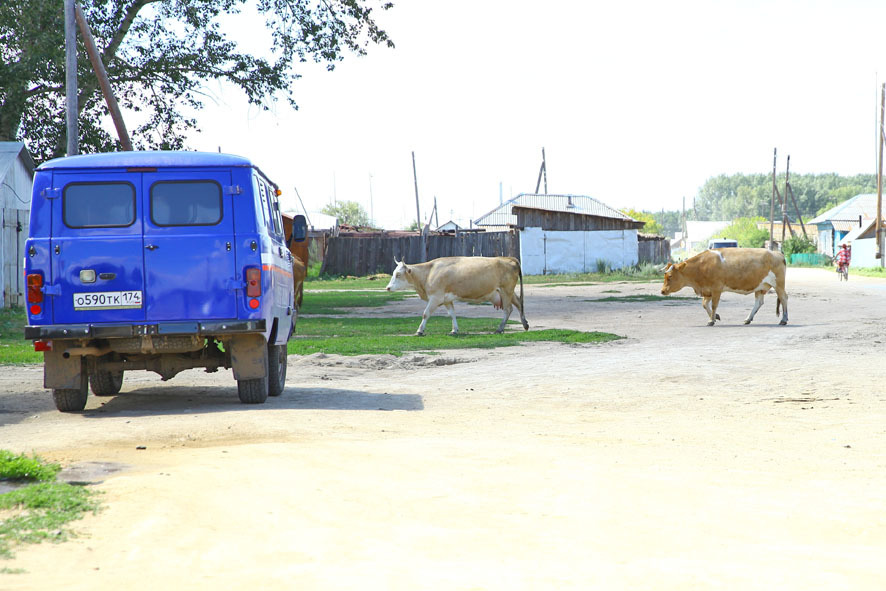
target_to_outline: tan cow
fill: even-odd
[[[413,288],[421,299],[428,302],[422,316],[421,323],[415,335],[423,336],[428,319],[435,309],[441,305],[445,306],[452,320],[452,334],[458,334],[458,326],[453,306],[453,301],[482,302],[491,302],[496,309],[503,309],[503,318],[496,332],[502,333],[514,306],[519,310],[522,324],[526,331],[530,327],[524,315],[522,271],[518,260],[511,257],[443,257],[424,263],[410,265],[394,260],[396,267],[386,290],[391,291]],[[514,292],[518,280],[521,288],[519,299]]]
[[[777,294],[776,316],[779,312],[779,304],[783,310],[780,325],[786,325],[788,320],[787,297],[785,288],[786,263],[783,254],[760,248],[724,248],[705,251],[677,264],[670,264],[666,267],[663,286],[661,292],[664,296],[690,286],[702,299],[702,304],[710,318],[708,326],[712,326],[720,318],[716,311],[723,291],[745,294],[755,293],[755,305],[743,323],[749,324],[762,304],[765,294],[774,288]]]
[[[294,288],[294,295],[295,305],[297,309],[301,308],[303,300],[304,282],[306,275],[306,266],[299,256],[293,255],[292,260],[292,269]]]

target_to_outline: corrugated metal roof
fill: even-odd
[[[858,228],[860,225],[858,219],[853,220],[830,220],[834,230],[848,232]]]
[[[23,142],[0,142],[0,179],[4,178],[9,169],[16,160],[21,155],[25,166],[32,176],[35,167],[32,159]]]
[[[876,218],[876,210],[877,194],[860,194],[842,203],[841,203],[809,221],[808,224],[821,224],[830,222],[833,220],[857,220],[860,216],[864,219]]]
[[[518,217],[510,212],[514,206],[519,206],[550,211],[588,215],[592,215],[623,220],[637,221],[623,213],[589,196],[575,195],[527,194],[523,193],[504,203],[495,209],[475,220],[475,225],[483,227],[494,226],[516,226]]]

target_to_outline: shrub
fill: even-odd
[[[789,261],[792,254],[813,253],[816,251],[814,243],[805,237],[795,236],[785,240],[782,246],[782,252]]]

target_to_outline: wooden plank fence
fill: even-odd
[[[427,255],[421,256],[421,237],[417,235],[401,236],[390,236],[374,234],[369,236],[341,235],[328,238],[321,274],[362,276],[380,273],[391,273],[394,268],[394,259],[404,260],[408,263],[416,263],[448,256],[511,256],[519,258],[519,235],[515,231],[503,232],[474,232],[455,234],[434,234],[427,237]]]
[[[638,257],[639,263],[649,263],[658,264],[667,262],[671,257],[670,243],[668,239],[661,237],[651,238],[641,237],[638,241]]]

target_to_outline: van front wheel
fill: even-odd
[[[285,343],[281,345],[268,345],[268,365],[269,373],[268,377],[269,391],[269,396],[277,396],[281,395],[285,387],[285,383],[287,370],[287,346]]]

